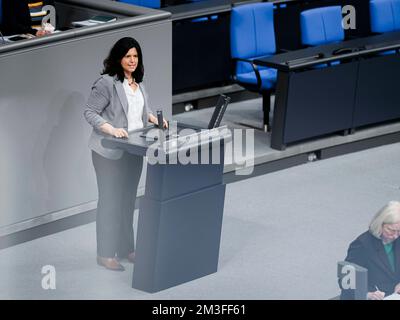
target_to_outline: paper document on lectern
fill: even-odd
[[[384,297],[384,300],[400,300],[400,294],[396,293],[394,293],[388,296]]]

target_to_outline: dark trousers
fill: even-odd
[[[113,257],[116,255],[120,257],[125,257],[130,253],[134,251],[134,242],[133,219],[137,189],[143,165],[143,158],[125,152],[122,158],[115,160],[107,159],[92,151],[92,159],[96,174],[98,189],[98,200],[96,224],[97,250],[98,255],[104,257]]]

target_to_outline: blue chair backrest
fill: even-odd
[[[302,44],[311,46],[315,46],[330,43],[342,41],[344,40],[344,30],[342,26],[342,14],[340,6],[330,6],[328,7],[322,7],[303,11],[300,15],[301,34]]]
[[[245,58],[245,59],[275,54],[276,51],[275,36],[273,14],[273,3],[255,3],[253,4],[247,4],[234,7],[231,12],[231,27],[230,31],[231,39],[231,54],[232,58]],[[253,70],[249,63],[243,63],[239,62],[237,66],[237,73],[249,72]]]
[[[152,8],[160,8],[161,4],[161,1],[159,0],[118,0],[118,2],[120,2],[140,6]]]
[[[381,33],[393,31],[400,30],[400,0],[370,0],[370,9],[371,31],[374,32]]]

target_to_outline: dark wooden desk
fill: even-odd
[[[172,13],[173,29],[173,94],[177,94],[196,90],[225,85],[232,83],[231,77],[232,73],[232,65],[230,51],[230,15],[232,6],[239,4],[251,3],[253,0],[205,0],[197,2],[166,6],[161,9]],[[353,5],[357,13],[357,28],[353,30],[346,30],[345,35],[356,37],[369,35],[369,2],[365,0],[275,0],[266,2],[274,2],[274,23],[277,49],[301,49],[300,36],[300,12],[312,8],[335,5]],[[168,3],[178,3],[174,1],[164,1]]]
[[[354,7],[356,12],[356,28],[345,30],[345,36],[347,40],[350,37],[361,37],[370,35],[369,1],[365,0],[272,0],[275,6],[274,21],[277,47],[286,49],[295,50],[302,48],[301,41],[300,18],[300,14],[302,11],[319,7],[332,6],[341,6],[350,5]]]
[[[239,0],[208,0],[166,7],[162,9],[172,14],[173,34],[172,38],[173,56],[172,62],[173,74],[172,84],[173,94],[177,94],[194,90],[203,89],[208,87],[225,85],[231,83],[231,71],[230,48],[229,34],[230,30],[230,13],[232,4]]]
[[[400,68],[399,50],[400,46],[400,31],[347,41],[337,44],[326,45],[299,50],[255,60],[256,64],[278,69],[278,78],[271,139],[271,147],[280,150],[285,149],[286,145],[295,142],[340,131],[347,132],[361,126],[400,118],[398,79]],[[342,48],[352,48],[353,52],[332,55],[333,51]],[[381,53],[393,49],[397,50],[395,54],[385,55]]]

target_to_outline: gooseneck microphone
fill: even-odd
[[[0,32],[0,36],[2,40],[2,44],[6,44],[5,38],[4,37],[1,31]]]
[[[162,110],[157,110],[157,114],[158,126],[159,129],[164,130],[163,119],[163,115]]]

